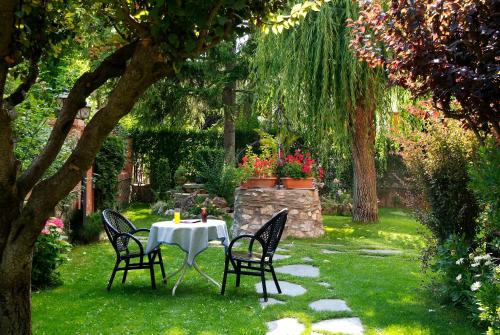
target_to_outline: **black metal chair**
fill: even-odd
[[[267,302],[267,290],[265,280],[265,272],[271,272],[275,284],[278,292],[281,293],[281,289],[278,282],[272,263],[272,259],[280,241],[286,222],[288,211],[286,208],[277,213],[253,235],[249,234],[240,235],[231,242],[227,250],[225,260],[225,266],[223,280],[221,291],[221,295],[224,295],[227,277],[228,272],[236,274],[236,287],[240,287],[240,275],[252,275],[261,277],[264,299]],[[237,252],[232,250],[235,242],[243,238],[250,238],[248,252]],[[252,250],[256,240],[262,247],[262,253],[257,253]],[[231,263],[233,270],[229,270],[229,263]]]
[[[129,270],[146,269],[150,270],[152,289],[156,288],[154,269],[154,265],[160,265],[164,282],[166,278],[165,272],[161,255],[161,251],[159,247],[155,248],[147,254],[144,253],[144,248],[139,238],[133,235],[139,232],[149,232],[150,230],[145,228],[137,229],[129,220],[119,213],[109,209],[102,211],[102,217],[106,233],[116,253],[116,262],[107,287],[108,292],[111,288],[116,272],[120,270],[124,270],[122,281],[124,284]],[[129,248],[129,243],[132,239],[138,247],[139,251],[131,251]],[[122,261],[126,264],[122,267],[119,266]],[[158,255],[158,261],[154,260]],[[138,258],[138,262],[130,262],[137,260]]]

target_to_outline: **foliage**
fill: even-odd
[[[123,168],[125,161],[125,146],[122,138],[115,136],[109,136],[104,142],[95,159],[94,181],[95,187],[95,208],[102,210],[109,208],[115,208],[118,188],[118,181],[117,177]]]
[[[239,171],[233,166],[224,163],[224,151],[220,149],[205,148],[198,151],[194,160],[195,166],[197,172],[203,180],[206,190],[211,194],[224,197],[230,206],[234,203],[234,194],[235,188],[240,184],[241,180]]]
[[[31,279],[32,287],[36,289],[54,286],[62,284],[59,272],[55,272],[57,267],[67,260],[67,255],[70,249],[70,245],[65,241],[61,240],[61,236],[64,226],[63,222],[59,219],[55,218],[51,218],[46,222],[45,226],[36,240],[33,255],[32,272]]]
[[[372,69],[357,60],[355,54],[347,47],[352,34],[345,24],[348,18],[357,16],[357,6],[351,0],[336,0],[322,6],[321,11],[307,16],[303,24],[293,30],[285,31],[279,35],[264,35],[259,37],[256,51],[253,61],[255,69],[253,77],[256,87],[256,109],[269,116],[278,106],[284,115],[283,125],[303,137],[306,145],[317,150],[316,154],[326,163],[332,146],[339,152],[349,153],[349,116],[354,108],[382,100],[384,96],[383,92],[384,74],[378,69]]]
[[[473,240],[478,230],[475,220],[479,209],[474,195],[467,187],[469,180],[467,167],[473,159],[474,151],[477,142],[471,132],[465,132],[456,121],[451,120],[445,124],[435,120],[429,120],[425,126],[425,131],[414,131],[397,139],[402,146],[402,156],[411,179],[410,185],[415,188],[411,191],[418,198],[414,205],[419,221],[430,229],[435,237],[442,243],[452,234],[464,236],[469,242]],[[422,209],[422,199],[424,205]]]
[[[261,143],[260,150],[260,154],[254,153],[252,146],[247,146],[245,154],[242,158],[242,161],[239,166],[242,176],[243,181],[248,179],[250,177],[270,177],[276,175],[277,161],[277,150],[272,150],[274,146],[265,143]]]
[[[201,212],[201,208],[205,208],[208,216],[209,215],[214,216],[218,216],[222,214],[218,207],[216,206],[210,201],[207,202],[203,197],[197,197],[193,206],[189,209],[189,213],[195,215],[200,215]]]
[[[164,215],[167,210],[169,209],[173,209],[174,205],[172,201],[170,202],[159,200],[152,204],[150,208],[151,210],[151,214],[160,215]]]
[[[74,225],[72,225],[71,238],[72,243],[88,244],[89,243],[98,241],[100,236],[104,229],[100,212],[96,212],[89,215],[85,218],[85,222],[80,222]]]
[[[303,155],[300,149],[296,149],[293,155],[290,154],[286,156],[283,164],[282,169],[283,174],[287,177],[294,178],[306,178],[315,175],[317,169],[318,178],[323,179],[324,177],[324,171],[322,167],[316,167],[316,161],[311,158],[311,154],[307,152]]]
[[[469,172],[470,180],[469,187],[474,193],[483,210],[486,222],[485,227],[486,234],[490,236],[493,231],[500,231],[500,148],[492,139],[479,148],[476,158],[469,168]]]
[[[500,87],[498,77],[499,66],[498,62],[500,22],[496,17],[499,9],[499,2],[479,0],[427,1],[400,1],[392,0],[388,10],[384,10],[381,1],[363,2],[358,20],[352,23],[354,36],[351,41],[351,45],[360,59],[366,61],[372,66],[383,66],[388,72],[393,82],[411,91],[415,97],[426,97],[432,94],[433,104],[437,109],[443,111],[445,116],[461,120],[477,131],[488,132],[495,128],[497,133],[500,131],[499,106]]]
[[[175,172],[181,164],[189,171],[195,171],[195,157],[200,150],[204,147],[209,147],[213,148],[222,147],[222,134],[214,130],[201,131],[185,130],[143,130],[135,129],[132,133],[133,140],[134,160],[136,165],[143,164],[146,168],[150,175],[151,184],[154,190],[163,194],[175,185]],[[253,131],[236,131],[236,148],[244,148],[246,144],[254,142],[258,135]]]
[[[451,235],[443,244],[439,246],[433,270],[442,274],[442,279],[440,283],[440,289],[446,298],[450,299],[453,304],[463,306],[469,311],[471,318],[477,321],[481,321],[489,327],[488,334],[495,334],[494,329],[499,329],[500,323],[500,315],[498,312],[500,309],[500,267],[492,257],[479,249],[474,251],[464,239],[455,235]]]
[[[178,167],[174,174],[174,178],[176,185],[181,186],[188,181],[189,175],[189,171],[182,165]]]

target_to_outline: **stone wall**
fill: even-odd
[[[233,238],[242,234],[249,233],[253,234],[266,222],[270,219],[273,214],[284,208],[288,208],[289,212],[283,237],[291,236],[298,237],[317,237],[324,234],[321,211],[321,205],[319,196],[317,190],[299,189],[276,189],[272,188],[250,189],[243,189],[237,188],[235,194],[234,217],[234,223],[232,229],[232,234]]]

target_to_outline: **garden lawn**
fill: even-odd
[[[304,334],[309,334],[312,323],[325,319],[343,316],[355,316],[360,318],[367,334],[437,334],[470,335],[482,333],[471,325],[462,311],[441,304],[422,287],[426,277],[420,269],[417,257],[422,241],[417,232],[421,227],[401,210],[381,209],[380,223],[372,225],[354,224],[347,217],[324,216],[326,235],[317,239],[288,239],[281,242],[281,247],[288,250],[279,253],[290,254],[291,258],[275,262],[275,266],[290,264],[305,264],[302,257],[311,257],[314,265],[320,268],[320,278],[302,278],[278,273],[278,278],[299,284],[308,290],[306,294],[296,297],[272,295],[287,303],[262,309],[258,301],[260,297],[253,287],[259,281],[258,277],[242,276],[241,288],[234,288],[234,276],[230,276],[225,296],[220,296],[218,290],[192,269],[178,288],[175,298],[170,295],[176,276],[165,285],[161,283],[159,270],[157,274],[158,290],[151,290],[148,270],[129,272],[126,284],[121,284],[121,274],[117,275],[111,291],[106,292],[106,285],[114,263],[114,251],[107,241],[86,246],[75,247],[70,255],[71,260],[60,268],[64,285],[54,289],[33,293],[33,330],[37,334],[266,334],[266,322],[290,316],[297,317],[306,327]],[[224,257],[223,248],[212,247],[198,256],[197,261],[202,269],[218,280],[222,279]],[[346,301],[353,313],[315,312],[308,307],[308,303],[323,298],[338,298]],[[140,227],[147,227],[163,218],[151,215],[146,205],[135,205],[123,212]],[[184,254],[175,246],[163,246],[162,250],[167,273],[181,267]],[[379,256],[360,251],[360,249],[400,249],[403,254]],[[322,249],[336,250],[340,253],[324,254]],[[330,288],[321,287],[317,282],[329,282]],[[286,247],[282,244],[294,244]]]

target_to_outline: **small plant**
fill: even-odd
[[[85,222],[79,222],[72,226],[71,236],[71,240],[73,243],[86,244],[98,241],[101,233],[103,232],[104,228],[102,221],[100,212],[96,212],[89,215],[85,218]]]
[[[33,289],[38,289],[60,285],[62,282],[60,275],[56,270],[57,267],[67,260],[67,255],[70,249],[70,244],[60,238],[64,228],[62,220],[55,218],[50,218],[46,223],[36,241],[33,254],[32,273],[31,281]]]
[[[181,166],[183,165],[179,166],[175,172],[174,177],[174,178],[176,185],[181,186],[185,184],[188,180],[189,171],[183,166]]]
[[[261,178],[266,177],[270,177],[276,174],[277,160],[276,154],[274,154],[269,146],[264,145],[260,147],[262,151],[261,154],[256,154],[251,146],[248,146],[242,161],[239,165],[241,171],[241,175],[243,180],[244,181],[251,177],[257,177]]]
[[[311,177],[317,174],[320,179],[323,179],[324,175],[324,170],[320,167],[317,168],[316,161],[312,159],[310,153],[303,154],[300,149],[296,149],[293,155],[289,155],[285,157],[285,161],[282,167],[282,172],[286,177],[295,178],[304,178]]]

